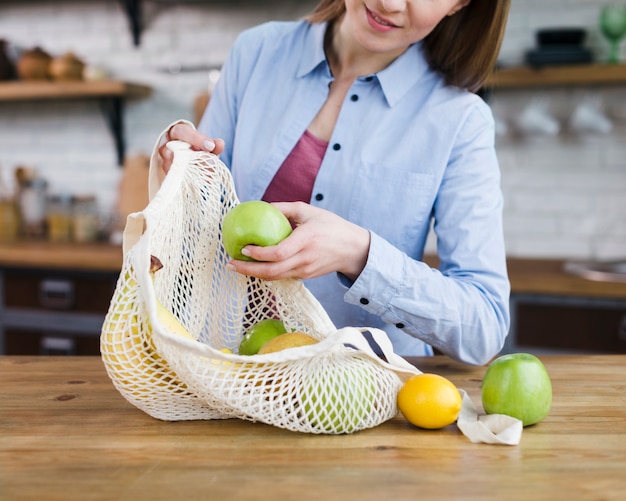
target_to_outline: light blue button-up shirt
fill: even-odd
[[[419,43],[412,46],[385,70],[356,79],[344,102],[313,188],[312,204],[333,212],[371,231],[371,244],[366,267],[354,283],[336,273],[305,281],[306,285],[321,303],[337,327],[378,327],[386,331],[400,355],[426,355],[435,347],[454,358],[472,364],[484,364],[502,348],[509,325],[509,287],[502,230],[502,199],[499,169],[494,147],[494,122],[489,108],[477,95],[445,85],[441,77],[429,69]],[[220,158],[231,169],[239,199],[260,199],[274,175],[326,100],[332,76],[322,47],[326,25],[301,21],[267,23],[240,34],[222,71],[199,130],[211,137],[224,139],[226,147]],[[436,236],[440,267],[434,270],[421,261],[432,222]]]

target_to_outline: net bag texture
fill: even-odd
[[[123,237],[124,262],[101,334],[101,356],[113,384],[129,402],[155,418],[172,421],[235,418],[261,422],[298,432],[335,434],[350,433],[379,425],[397,414],[396,397],[404,379],[420,371],[396,354],[383,330],[354,328],[336,329],[323,308],[299,280],[266,281],[229,271],[224,268],[229,259],[221,242],[221,222],[226,213],[238,203],[230,172],[216,155],[191,150],[187,144],[173,140],[167,146],[174,151],[174,161],[167,176],[160,180],[153,160],[150,170],[150,202],[143,211],[129,215]],[[288,331],[302,331],[320,340],[315,344],[262,355],[246,356],[236,354],[245,329],[265,318],[280,318]],[[160,308],[171,311],[190,335],[180,334],[160,315]],[[157,273],[150,273],[151,256],[156,256],[164,265]]]

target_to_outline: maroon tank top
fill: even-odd
[[[299,201],[310,202],[313,186],[329,142],[318,138],[306,130],[298,142],[282,164],[267,188],[262,198],[266,202],[284,202]]]

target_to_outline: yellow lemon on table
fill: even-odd
[[[398,408],[406,419],[415,426],[427,429],[439,429],[454,423],[458,417],[462,404],[461,394],[452,382],[440,375],[424,373],[413,376],[406,380],[399,392],[397,398]]]

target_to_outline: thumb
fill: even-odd
[[[272,205],[280,211],[293,223],[297,225],[305,222],[309,216],[311,206],[304,202],[272,202]]]

